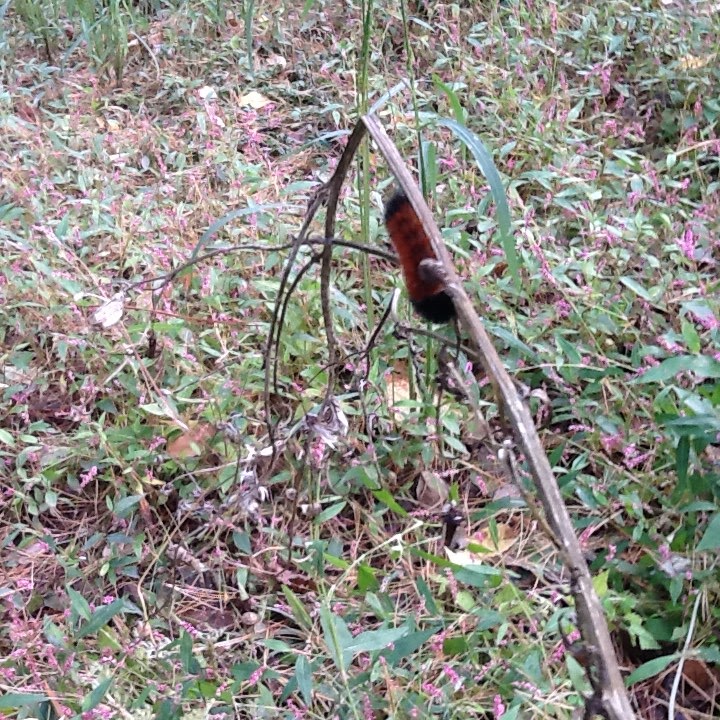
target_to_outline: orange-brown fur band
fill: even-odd
[[[397,191],[385,205],[385,223],[391,240],[400,260],[410,299],[416,311],[427,320],[434,323],[444,323],[455,317],[455,309],[451,298],[440,281],[427,279],[427,272],[423,273],[419,265],[423,259],[437,260],[430,241],[418,217],[408,199],[402,191]]]

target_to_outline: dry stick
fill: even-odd
[[[452,297],[460,320],[478,348],[485,373],[492,383],[501,406],[514,431],[516,441],[523,452],[545,512],[571,576],[571,591],[574,596],[579,627],[598,677],[589,676],[595,690],[594,700],[599,703],[610,720],[632,720],[634,716],[624,686],[601,604],[594,590],[590,574],[571,523],[570,517],[540,441],[528,408],[520,397],[511,378],[505,369],[470,300],[464,290],[432,216],[398,151],[377,119],[367,114],[362,120],[418,215],[446,274],[448,290]]]
[[[256,251],[263,252],[280,252],[295,248],[298,240],[294,237],[292,241],[279,245],[271,245],[259,243],[251,243],[215,248],[184,263],[166,274],[145,278],[126,285],[124,289],[128,291],[152,283],[162,283],[153,290],[159,292],[178,275],[187,269],[212,258],[242,252]],[[370,254],[395,263],[399,262],[397,256],[372,246],[359,243],[332,238],[332,244]],[[325,245],[326,239],[310,236],[300,243],[303,246]]]
[[[275,440],[275,432],[270,410],[270,387],[271,377],[277,378],[277,368],[278,352],[273,340],[277,334],[279,346],[281,330],[278,326],[278,321],[283,303],[284,292],[295,260],[308,234],[312,220],[326,198],[326,186],[322,186],[314,196],[308,208],[304,222],[294,243],[285,267],[278,289],[264,354],[265,359],[264,396],[264,406],[265,420],[272,451],[272,455],[268,467],[268,475],[273,470],[277,457],[277,450]],[[273,351],[275,347],[275,355],[273,359]]]
[[[335,234],[335,223],[339,194],[352,161],[366,130],[363,123],[359,122],[353,131],[333,175],[326,185],[327,201],[325,232],[325,238],[333,238]],[[325,397],[323,401],[323,409],[327,404],[333,392],[337,370],[337,344],[335,339],[329,295],[330,289],[330,279],[333,243],[328,241],[323,251],[321,271],[321,300],[328,350],[328,364],[330,368]]]
[[[308,270],[317,262],[321,259],[322,255],[318,252],[313,254],[307,262],[298,272],[283,297],[279,299],[281,307],[278,324],[278,346],[279,348],[280,337],[285,321],[286,313],[293,293],[300,282]],[[276,361],[274,365],[273,372],[272,388],[274,393],[278,395],[278,384],[277,371],[278,367],[277,356],[280,353],[276,353]]]

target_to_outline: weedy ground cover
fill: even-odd
[[[556,552],[492,458],[483,456],[468,408],[433,393],[438,342],[384,328],[367,358],[360,355],[401,277],[392,263],[338,248],[333,269],[333,321],[345,360],[336,399],[347,424],[309,444],[291,435],[274,471],[247,461],[267,447],[263,357],[287,247],[320,183],[330,175],[358,113],[408,76],[414,90],[394,95],[380,110],[381,120],[417,169],[458,266],[510,371],[529,388],[541,435],[588,556],[633,699],[643,717],[663,718],[671,701],[693,718],[718,716],[720,492],[719,92],[718,13],[712,2],[498,3],[333,5],[325,3],[60,3],[27,1],[2,5],[0,132],[0,359],[1,548],[0,709],[7,717],[570,718],[590,686],[562,636],[574,638],[567,579]],[[324,397],[327,368],[317,269],[300,280],[287,307],[270,410],[282,429],[303,421]],[[370,145],[340,204],[339,239],[383,246],[382,199],[393,182]],[[485,180],[467,149],[435,120],[452,116],[482,138],[502,175],[513,218],[522,285],[514,286],[497,240],[495,211]],[[465,522],[453,556],[443,546],[448,523],[438,508],[451,499]],[[478,367],[468,360],[462,376],[492,418]],[[98,309],[121,291],[116,323],[92,324]],[[169,279],[161,279],[192,258],[229,246]]]

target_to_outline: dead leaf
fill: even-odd
[[[492,496],[492,501],[495,502],[505,499],[520,499],[523,497],[519,488],[513,483],[503,483],[497,487]]]
[[[716,698],[720,692],[720,672],[716,669],[709,667],[704,661],[692,658],[688,658],[685,662],[683,668],[683,674],[684,678],[692,683],[697,688],[709,695]]]
[[[714,56],[707,56],[699,57],[691,55],[686,55],[679,59],[678,63],[682,70],[697,69],[705,67],[716,60]]]
[[[497,546],[493,540],[488,528],[479,531],[468,537],[468,546],[464,549],[455,551],[445,548],[448,559],[461,566],[480,564],[492,557],[505,554],[510,547],[517,541],[517,529],[507,524],[497,524]]]
[[[422,471],[419,476],[416,491],[416,498],[418,503],[422,508],[427,509],[435,508],[445,503],[449,496],[449,489],[446,483],[434,473],[427,471]]]
[[[410,389],[410,383],[405,366],[396,366],[387,377],[386,382],[389,408],[394,413],[396,422],[402,422],[411,412],[411,408],[404,406],[398,407],[396,404],[403,401],[409,400],[411,396]]]
[[[213,87],[209,86],[204,86],[197,91],[200,98],[204,101],[213,101],[218,99],[217,91]]]
[[[175,458],[180,458],[195,457],[201,455],[207,445],[207,441],[215,435],[215,427],[207,423],[201,423],[183,433],[173,440],[167,447],[167,452],[170,457]]]
[[[252,91],[240,97],[239,104],[242,106],[250,107],[254,109],[260,109],[271,103],[272,101],[257,91]]]
[[[94,312],[91,318],[92,324],[99,325],[104,329],[108,329],[116,324],[122,319],[124,311],[124,304],[125,298],[123,293],[117,293]]]

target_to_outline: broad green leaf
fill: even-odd
[[[587,693],[590,689],[588,679],[587,672],[569,652],[565,658],[565,662],[572,685],[576,692],[581,693]]]
[[[716,550],[720,549],[720,513],[716,513],[709,523],[702,538],[698,544],[697,551],[701,551]]]
[[[320,619],[326,645],[331,656],[335,664],[342,673],[346,671],[352,661],[352,653],[346,650],[352,644],[354,640],[344,620],[340,617],[331,612],[327,606],[323,605],[320,609]]]
[[[357,579],[358,589],[363,592],[375,590],[379,587],[379,583],[372,568],[365,564],[360,564],[357,569]]]
[[[177,718],[182,717],[182,714],[178,715],[178,708],[173,700],[167,699],[161,700],[160,706],[155,715],[155,720],[177,720]]]
[[[89,621],[76,632],[76,637],[79,638],[94,634],[107,624],[114,616],[125,610],[125,601],[122,599],[118,599],[107,605],[102,606],[95,611]]]
[[[66,591],[70,599],[71,610],[77,614],[82,619],[89,621],[92,616],[92,611],[88,602],[82,595],[71,587],[67,586]]]
[[[402,637],[395,641],[392,649],[387,652],[384,656],[391,667],[406,659],[420,648],[434,635],[441,631],[442,627],[437,626],[435,627],[410,633]]]
[[[710,433],[715,433],[720,432],[720,415],[714,414],[712,415],[696,415],[684,417],[676,417],[663,423],[664,427],[673,429],[679,435],[686,435],[692,437],[702,437]]]
[[[282,590],[289,605],[294,618],[303,629],[308,630],[312,629],[313,623],[311,617],[299,598],[288,586],[282,585]]]
[[[690,439],[686,436],[684,436],[679,439],[676,451],[676,469],[678,476],[678,480],[681,485],[686,486],[689,461]]]
[[[0,696],[0,710],[9,710],[38,704],[47,701],[48,697],[44,694],[38,693],[7,693]]]
[[[692,372],[702,377],[711,378],[720,378],[720,362],[707,356],[689,355],[682,355],[669,358],[663,361],[658,365],[648,370],[631,382],[635,384],[644,384],[654,382],[664,382],[672,379],[682,372]]]
[[[189,632],[183,631],[181,636],[179,645],[180,651],[179,655],[184,671],[189,673],[193,672],[193,668],[195,659],[193,653],[193,639]]]
[[[310,664],[304,655],[298,655],[295,666],[295,675],[297,682],[297,686],[303,698],[305,705],[309,707],[312,702],[312,672]]]
[[[229,212],[211,224],[209,228],[205,231],[196,244],[190,256],[190,263],[194,260],[202,249],[212,238],[217,233],[227,224],[236,218],[254,215],[271,210],[283,210],[287,207],[281,203],[271,203],[273,204],[252,205],[248,207],[234,210]]]
[[[625,679],[625,683],[628,687],[634,684],[648,679],[657,675],[665,669],[678,658],[677,653],[656,658],[641,665]]]
[[[392,494],[387,490],[381,489],[372,491],[375,498],[386,505],[391,510],[403,517],[407,516],[407,511],[399,505]]]
[[[695,652],[698,658],[710,663],[720,663],[720,648],[716,647],[708,647],[702,648],[696,648]]]
[[[108,689],[113,681],[113,676],[110,676],[101,681],[82,701],[81,706],[83,712],[88,712],[98,706],[103,699]]]
[[[578,352],[577,347],[569,342],[561,336],[556,336],[556,341],[560,349],[569,362],[573,364],[580,364],[583,356]]]
[[[118,517],[123,518],[127,517],[135,506],[137,506],[143,497],[142,495],[130,495],[119,500],[114,507],[114,512]]]
[[[702,347],[702,342],[694,324],[687,321],[688,320],[683,320],[681,326],[683,339],[684,339],[688,349],[692,353],[699,353]]]
[[[50,644],[57,648],[67,648],[67,637],[66,632],[48,618],[46,617],[43,624],[43,631],[46,638]]]
[[[464,655],[468,652],[469,648],[467,637],[459,636],[446,638],[443,642],[443,652],[448,656]]]
[[[446,94],[456,122],[463,126],[466,124],[466,113],[461,103],[457,93],[448,85],[442,82],[438,76],[433,76],[433,82],[437,88],[441,90]]]
[[[360,652],[372,652],[386,648],[400,638],[406,636],[410,630],[405,626],[395,628],[389,628],[367,631],[360,633],[346,649],[354,655]]]
[[[341,501],[326,508],[319,513],[315,519],[315,522],[319,524],[323,523],[331,519],[340,513],[346,506],[346,501]]]
[[[152,415],[160,417],[172,417],[169,413],[167,408],[164,407],[157,403],[149,403],[138,406],[143,410]]]
[[[487,588],[496,584],[500,580],[501,576],[500,572],[495,567],[477,564],[458,568],[453,568],[453,573],[458,581],[465,583],[473,587],[483,588]]]
[[[651,303],[655,302],[655,298],[653,298],[650,292],[637,281],[630,277],[624,276],[620,278],[620,282],[634,292],[638,296]]]

